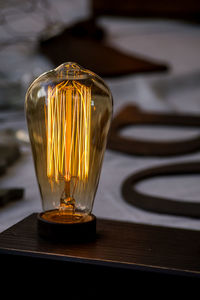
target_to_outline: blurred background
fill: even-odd
[[[198,1],[168,1],[94,0],[31,0],[27,1],[17,0],[0,1],[0,175],[0,232],[28,215],[41,210],[41,202],[35,176],[24,111],[25,93],[31,82],[42,73],[55,67],[63,62],[74,61],[100,75],[110,87],[114,102],[114,116],[128,104],[132,104],[147,112],[186,114],[200,116],[200,24],[200,5]],[[135,172],[146,168],[174,162],[197,161],[200,157],[200,151],[172,157],[154,157],[130,155],[107,149],[105,155],[99,187],[94,204],[94,213],[98,217],[185,228],[200,229],[200,224],[198,219],[151,212],[135,207],[125,202],[121,193],[121,186],[126,177]],[[155,196],[164,196],[187,201],[199,202],[200,187],[199,183],[200,175],[174,177],[151,179],[138,184],[138,190]],[[149,140],[187,140],[199,136],[200,128],[170,127],[150,127],[131,126],[121,132],[123,136]]]

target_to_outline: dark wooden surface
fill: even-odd
[[[5,289],[6,295],[11,291],[20,296],[36,292],[36,294],[47,297],[53,294],[67,296],[72,295],[76,299],[80,297],[84,299],[98,296],[104,299],[108,296],[116,297],[123,294],[123,299],[134,298],[136,294],[142,296],[154,296],[154,299],[160,299],[161,295],[171,296],[178,292],[179,297],[189,292],[189,296],[195,295],[199,288],[200,276],[200,232],[131,223],[97,219],[97,237],[95,241],[87,243],[67,244],[51,243],[38,237],[36,226],[36,213],[32,215],[0,234],[0,239],[1,293]],[[16,287],[8,290],[8,282]]]
[[[55,260],[84,263],[88,263],[94,265],[102,265],[127,269],[132,269],[150,271],[156,271],[165,273],[200,276],[200,231],[196,231],[154,226],[125,222],[97,219],[97,237],[94,242],[75,244],[66,244],[52,243],[39,238],[37,234],[36,223],[36,214],[33,214],[12,227],[0,234],[0,254],[10,254],[50,259]]]

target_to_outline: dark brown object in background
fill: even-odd
[[[11,129],[3,129],[1,130],[0,131],[0,176],[4,175],[6,172],[7,168],[16,162],[20,157],[21,156],[20,147],[15,137],[15,131]],[[20,199],[23,198],[24,190],[23,188],[12,188],[14,187],[7,188],[3,188],[3,186],[0,190],[0,207],[4,206],[6,204],[10,203],[11,201],[15,201]]]
[[[199,0],[162,0],[164,1],[157,0],[122,0],[91,0],[91,8],[93,16],[103,16],[101,15],[120,16],[138,18],[173,18],[192,21],[200,22],[200,4]]]
[[[167,141],[163,142],[151,141],[140,140],[136,138],[130,138],[124,137],[120,134],[120,130],[123,128],[134,125],[152,125],[157,127],[160,125],[166,125],[171,127],[175,126],[188,127],[200,127],[200,117],[198,116],[182,114],[169,114],[146,112],[141,110],[135,106],[131,105],[128,105],[121,110],[114,118],[111,125],[107,146],[109,149],[132,155],[155,156],[171,156],[185,154],[190,153],[195,151],[199,151],[200,147],[200,136],[191,139],[179,141]]]
[[[166,64],[138,56],[128,55],[105,43],[104,39],[106,32],[101,27],[97,26],[94,19],[90,19],[78,23],[66,29],[59,34],[53,37],[41,40],[39,44],[39,51],[50,59],[54,66],[55,67],[67,61],[73,61],[94,72],[103,77],[113,77],[131,74],[166,71],[168,67]]]
[[[124,200],[133,205],[140,208],[150,211],[158,213],[174,215],[190,217],[200,218],[200,203],[190,201],[190,198],[186,201],[164,197],[160,197],[148,195],[138,191],[136,188],[136,185],[143,180],[158,177],[176,175],[196,174],[200,175],[200,161],[193,162],[188,162],[173,164],[169,164],[145,169],[130,175],[123,181],[121,190]]]
[[[0,191],[0,207],[1,207],[13,201],[16,201],[22,199],[24,194],[24,189],[20,188],[1,188]]]
[[[37,214],[33,214],[22,221],[0,234],[0,246],[1,284],[8,282],[11,270],[16,284],[33,287],[33,282],[30,278],[30,274],[34,276],[34,285],[37,289],[40,284],[43,289],[39,292],[52,293],[52,288],[45,284],[52,283],[56,291],[66,291],[67,295],[71,290],[75,296],[79,293],[88,297],[89,293],[94,292],[106,295],[110,292],[115,296],[120,290],[124,296],[126,292],[140,292],[140,297],[144,290],[149,297],[150,292],[154,297],[157,291],[160,295],[160,287],[164,287],[163,291],[178,291],[179,296],[184,287],[183,283],[187,285],[193,283],[199,287],[200,277],[200,232],[195,230],[187,230],[140,224],[118,221],[97,219],[97,238],[94,242],[65,244],[59,243],[51,243],[39,238],[37,232]]]
[[[5,168],[9,166],[18,160],[21,154],[20,151],[19,143],[16,140],[15,135],[15,131],[11,129],[3,129],[1,130],[0,131],[0,165],[2,165],[2,167],[4,163]]]

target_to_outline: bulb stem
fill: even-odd
[[[71,181],[69,180],[70,181],[65,181],[65,185],[64,190],[61,196],[60,200],[60,204],[59,209],[60,213],[68,214],[73,215],[75,212],[75,199],[70,195],[71,189],[70,184],[71,186]]]
[[[66,180],[68,181],[65,181],[65,185],[64,190],[66,196],[69,197],[70,197],[70,189],[71,191],[70,186],[70,182],[71,184],[70,180]]]

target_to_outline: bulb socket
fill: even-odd
[[[77,222],[68,222],[66,223],[61,220],[62,221],[57,220],[57,221],[48,220],[45,215],[47,213],[47,214],[51,211],[47,211],[47,212],[43,212],[38,214],[37,217],[37,228],[39,236],[47,240],[53,241],[56,242],[66,242],[64,243],[71,242],[85,242],[94,240],[96,237],[96,217],[92,214],[90,214],[84,217],[81,221]]]

